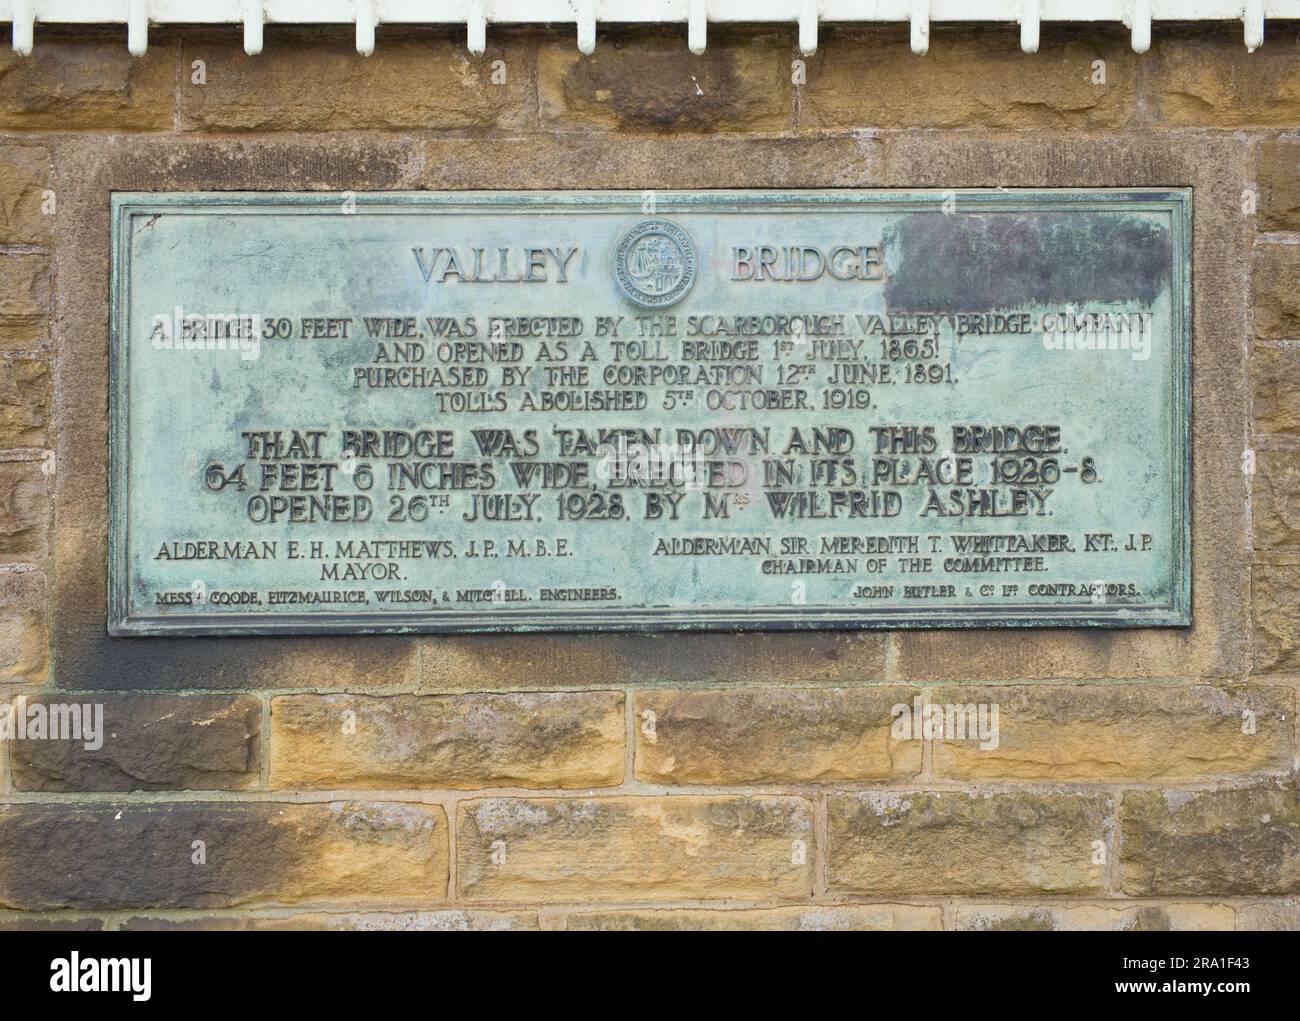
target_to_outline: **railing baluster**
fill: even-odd
[[[928,52],[929,29],[929,0],[912,0],[912,4],[910,24],[910,43],[912,52],[918,55],[924,55]]]
[[[377,21],[373,0],[355,0],[356,46],[357,52],[368,57],[373,53],[375,46],[375,32]]]
[[[798,15],[799,47],[801,53],[806,56],[814,55],[818,44],[818,33],[819,5],[818,0],[802,0]]]
[[[1130,17],[1131,23],[1131,45],[1133,50],[1138,53],[1145,53],[1150,49],[1151,35],[1151,0],[1133,0],[1133,5]]]
[[[595,0],[577,0],[576,14],[577,30],[577,43],[579,51],[586,56],[594,52],[595,44]]]
[[[704,53],[707,45],[707,0],[689,0],[688,17],[688,49],[694,54],[699,55]]]
[[[1264,36],[1264,0],[1246,0],[1245,10],[1243,18],[1245,43],[1249,52],[1253,52],[1263,44]]]
[[[1024,0],[1020,22],[1021,34],[1021,47],[1023,52],[1032,54],[1037,52],[1040,40],[1040,0]]]
[[[466,14],[467,46],[470,53],[476,56],[482,56],[486,48],[486,11],[485,0],[467,0]]]
[[[147,0],[129,0],[127,14],[128,50],[131,55],[138,57],[145,55],[147,48],[148,20],[148,9]]]
[[[256,55],[261,53],[263,46],[264,5],[262,0],[244,0],[244,49],[247,55]]]
[[[19,55],[28,56],[32,52],[34,37],[34,26],[35,20],[33,0],[14,0],[12,31],[12,47]]]

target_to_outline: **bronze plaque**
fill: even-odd
[[[121,194],[114,197],[110,631],[121,635],[604,629],[1187,625],[1190,621],[1188,462],[1190,331],[1190,192],[1140,189],[1079,191],[309,194]]]

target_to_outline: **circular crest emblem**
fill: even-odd
[[[647,219],[637,223],[623,234],[616,249],[615,268],[617,281],[624,294],[634,302],[645,307],[660,308],[674,304],[692,288],[697,269],[697,258],[694,245],[689,235],[677,225],[661,219]]]

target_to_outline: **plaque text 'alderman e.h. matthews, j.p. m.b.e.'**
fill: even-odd
[[[115,634],[936,626],[1170,626],[1190,623],[1188,472],[1191,193],[1182,190],[1081,191],[307,194],[121,194],[114,196],[110,629]]]

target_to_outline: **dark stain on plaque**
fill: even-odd
[[[885,287],[886,304],[891,311],[973,312],[1046,303],[1136,301],[1148,306],[1169,284],[1172,255],[1169,227],[1149,219],[1104,213],[983,213],[977,214],[930,212],[908,215],[884,230],[884,244],[894,267]]]

